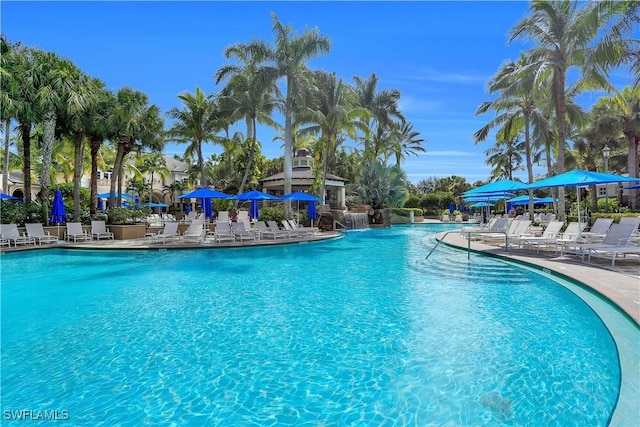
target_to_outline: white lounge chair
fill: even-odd
[[[536,247],[536,252],[539,253],[541,246],[547,246],[551,244],[555,244],[557,236],[559,235],[564,225],[564,221],[551,221],[544,230],[541,236],[525,236],[525,235],[513,238],[511,242],[517,243],[520,249],[526,250],[527,246]]]
[[[38,244],[42,245],[42,243],[52,243],[58,241],[58,236],[52,236],[49,232],[45,232],[45,231],[41,223],[26,223],[25,226],[26,230],[26,234],[30,237],[35,238]]]
[[[92,235],[88,232],[84,230],[81,223],[77,222],[67,222],[66,239],[69,240],[73,240],[75,243],[79,240],[87,240],[92,241]]]
[[[586,232],[582,232],[581,235],[582,239],[586,241],[586,243],[592,243],[603,239],[604,238],[613,222],[613,219],[609,218],[597,218],[592,227]]]
[[[584,260],[585,255],[591,256],[592,251],[598,251],[615,250],[624,247],[628,247],[629,241],[636,228],[634,224],[611,224],[602,242],[594,243],[578,243],[565,247],[561,253],[562,257],[566,253],[578,255]]]
[[[219,211],[218,214],[218,218],[217,216],[216,222],[230,222],[229,217],[229,212],[227,211]]]
[[[184,223],[189,223],[194,220],[195,220],[197,215],[197,211],[193,210],[192,210],[179,222]]]
[[[183,243],[190,242],[199,242],[205,238],[205,234],[204,225],[203,221],[199,220],[194,220],[183,234],[181,238]]]
[[[287,221],[289,220],[283,220],[282,223],[284,230],[289,232],[290,237],[298,237],[302,234],[306,234],[306,233],[296,227],[294,227]]]
[[[233,231],[229,222],[221,221],[223,222],[217,221],[215,225],[215,229],[213,233],[213,237],[215,241],[219,242],[226,241],[235,241],[235,237]]]
[[[292,219],[287,221],[290,223],[290,224],[294,229],[299,231],[304,232],[308,235],[310,235],[317,234],[319,231],[318,227],[310,226],[312,227],[306,227],[301,225],[294,220]]]
[[[179,222],[171,222],[165,224],[163,230],[157,233],[149,233],[144,237],[150,239],[152,243],[156,243],[160,241],[164,244],[166,244],[167,239],[175,239],[179,237],[178,232],[178,228]]]
[[[450,221],[450,216],[448,215],[443,215],[442,218],[442,222],[445,223],[449,223]]]
[[[246,230],[245,223],[241,221],[237,221],[232,223],[232,228],[235,240],[240,240],[241,242],[245,240],[256,240],[256,233],[252,230]]]
[[[275,231],[270,228],[264,221],[259,221],[255,224],[261,238],[271,238],[275,240],[279,237],[286,238],[289,236],[288,232],[281,231],[278,229]]]
[[[17,227],[16,223],[11,223],[9,224],[0,224],[0,237],[14,243],[13,245],[17,247],[18,244],[36,244],[35,238],[20,234]]]
[[[105,221],[100,220],[98,221],[91,221],[91,232],[92,236],[99,240],[102,238],[110,239],[114,239],[114,235],[106,226]]]
[[[296,232],[279,227],[276,221],[274,220],[270,220],[265,222],[267,223],[269,230],[270,230],[275,233],[281,233],[287,237],[292,237],[293,235],[297,235],[297,232]]]

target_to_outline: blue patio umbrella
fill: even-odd
[[[49,222],[57,224],[57,235],[59,235],[59,224],[66,221],[66,214],[62,195],[60,190],[56,190],[55,194],[53,199],[51,212]]]
[[[453,202],[450,202],[449,209],[450,215],[451,213],[452,215],[455,210],[455,206]]]
[[[1,193],[0,194],[0,200],[19,200],[19,198],[7,194]]]
[[[313,201],[309,201],[308,204],[307,211],[308,215],[312,222],[313,222],[316,217],[316,211],[315,202]]]
[[[522,195],[506,200],[506,202],[512,205],[527,205],[529,201],[529,196],[527,195]],[[534,203],[535,204],[539,204],[542,199],[534,197],[533,199]]]
[[[605,173],[580,170],[573,170],[568,172],[537,181],[527,186],[527,189],[532,189],[556,187],[576,187],[578,208],[578,223],[581,223],[580,206],[580,193],[577,188],[592,185],[605,184],[627,182],[640,183],[640,179],[631,177],[626,177],[618,175]]]
[[[494,206],[494,204],[489,202],[475,202],[477,203],[473,203],[470,207],[475,208],[487,207]]]
[[[185,213],[188,215],[190,213],[191,209],[190,204],[186,204],[185,207]]]
[[[255,200],[251,200],[251,204],[249,214],[251,219],[255,219],[259,218],[259,207],[258,205],[259,201],[254,199]]]
[[[535,203],[540,204],[550,204],[554,203],[554,201],[553,197],[544,197],[546,198],[542,198],[535,200]],[[555,199],[555,202],[558,202],[558,199]]]
[[[97,208],[101,211],[105,209],[104,208],[103,203],[101,198],[98,198]]]
[[[623,189],[640,189],[640,184],[634,184],[636,185],[626,186],[628,187],[623,187]]]
[[[288,200],[305,201],[309,202],[307,209],[308,216],[312,221],[316,218],[317,214],[316,209],[315,202],[321,202],[322,199],[314,195],[308,193],[302,192],[295,192],[280,197],[281,200]]]
[[[255,190],[250,191],[233,196],[228,197],[231,199],[240,200],[279,200],[279,198],[275,196]]]
[[[109,192],[104,192],[106,193],[102,193],[96,194],[96,197],[102,199],[107,199],[111,196]],[[129,199],[135,199],[135,196],[126,193],[122,193],[122,198]],[[118,192],[114,192],[114,198],[118,199]]]
[[[169,205],[162,203],[149,202],[147,203],[146,203],[142,206],[151,207],[168,207]]]
[[[527,184],[518,181],[508,180],[499,180],[467,191],[463,193],[463,196],[472,195],[484,194],[489,193],[506,193],[515,191],[524,190],[528,189]]]
[[[213,209],[211,201],[211,198],[202,198],[201,201],[201,205],[206,219],[211,219],[213,216]]]
[[[189,198],[209,198],[209,199],[213,198],[226,199],[232,197],[225,193],[216,190],[212,190],[207,188],[200,188],[189,193],[179,196],[180,199]]]

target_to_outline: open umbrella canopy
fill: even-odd
[[[527,195],[522,195],[506,200],[506,202],[511,204],[514,205],[525,205],[529,203],[529,196]],[[543,203],[541,198],[534,197],[533,200],[534,204],[538,204]]]
[[[107,199],[110,197],[110,193],[108,192],[104,192],[106,193],[102,193],[96,194],[96,197],[102,199]],[[135,196],[124,193],[122,194],[122,198],[131,199],[135,199]],[[114,192],[114,198],[118,198],[118,192]]]
[[[538,199],[534,202],[537,204],[550,204],[554,203],[554,201],[553,197],[547,197]],[[560,200],[556,199],[555,198],[555,202],[557,202]]]
[[[318,197],[308,193],[302,192],[294,192],[280,197],[281,200],[288,200],[305,201],[309,201],[320,202],[322,199]]]
[[[143,206],[150,207],[168,207],[169,205],[162,203],[149,202],[144,204],[143,205]]]
[[[472,195],[491,193],[506,193],[515,191],[524,190],[528,189],[527,184],[518,181],[508,180],[499,180],[467,191],[463,193],[463,196]]]
[[[0,194],[0,200],[19,200],[19,198],[7,194],[1,193]]]
[[[531,189],[555,187],[561,187],[584,186],[603,184],[626,182],[635,182],[640,183],[640,179],[612,174],[580,170],[573,170],[568,172],[541,180],[528,185],[525,189]]]
[[[50,223],[54,223],[58,224],[62,223],[66,221],[66,214],[62,195],[60,190],[56,190],[53,201],[52,206],[51,214],[49,219]]]
[[[489,207],[494,205],[493,203],[487,202],[478,202],[471,205],[472,208],[485,207]]]
[[[634,184],[636,185],[626,186],[628,187],[623,187],[623,189],[640,189],[640,184]]]
[[[499,193],[491,194],[482,194],[466,196],[463,196],[464,200],[468,202],[478,202],[482,201],[487,202],[492,202],[502,200],[513,196],[513,193]]]
[[[233,196],[228,197],[231,199],[238,200],[281,200],[278,197],[265,193],[255,190],[250,191]]]
[[[226,199],[232,197],[225,193],[210,189],[206,188],[200,188],[189,193],[179,196],[180,199],[189,198],[202,198],[209,199],[213,198]]]

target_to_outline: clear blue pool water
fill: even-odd
[[[2,286],[2,408],[5,423],[8,410],[68,410],[68,423],[75,425],[337,425],[558,425],[606,425],[613,411],[620,386],[620,369],[614,340],[595,313],[570,291],[542,276],[492,259],[442,247],[424,261],[433,235],[447,227],[434,225],[348,233],[344,238],[326,242],[257,248],[127,252],[56,250],[4,254],[0,257]]]

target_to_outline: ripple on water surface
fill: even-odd
[[[442,248],[425,261],[425,241],[442,228],[424,226],[352,233],[336,241],[277,247],[222,250],[105,253],[98,252],[51,251],[2,255],[2,409],[68,409],[73,424],[98,425],[130,424],[239,425],[532,425],[606,425],[615,404],[620,373],[616,350],[609,333],[591,309],[568,290],[536,274],[490,259]],[[29,265],[30,275],[19,274],[24,265]]]

